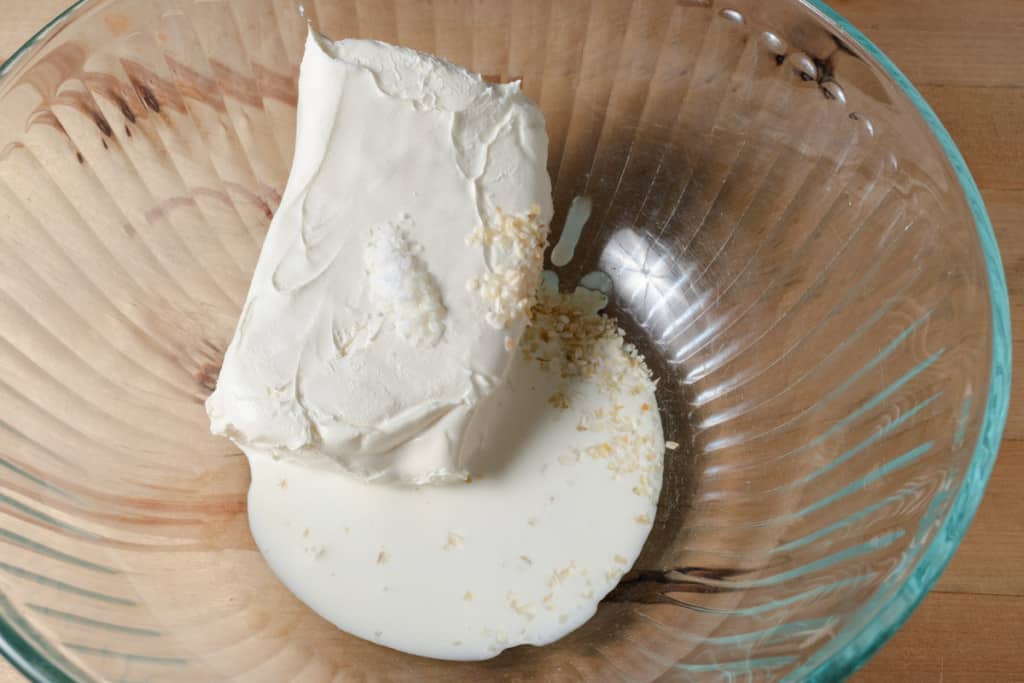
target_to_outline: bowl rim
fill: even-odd
[[[1012,367],[1012,340],[1008,291],[1002,261],[993,226],[978,187],[960,150],[928,102],[897,66],[875,43],[823,0],[795,0],[823,20],[830,22],[855,43],[859,45],[900,89],[917,110],[943,150],[958,180],[973,218],[985,260],[992,317],[993,346],[987,400],[976,446],[964,479],[935,537],[919,558],[913,571],[897,587],[884,585],[857,611],[861,615],[871,615],[860,629],[840,639],[839,634],[796,669],[788,673],[784,680],[834,681],[846,678],[864,665],[908,619],[933,586],[959,546],[979,506],[998,453],[1008,413]],[[0,618],[0,652],[17,669],[35,683],[75,683],[43,653]],[[43,27],[0,65],[0,82],[25,57],[92,0],[76,0]],[[885,587],[894,587],[895,595],[888,596]],[[0,603],[8,602],[0,592]]]
[[[894,634],[908,619],[936,582],[958,548],[979,506],[998,454],[1007,418],[1012,380],[1012,337],[1008,291],[1002,261],[993,226],[980,191],[959,148],[926,99],[888,56],[860,30],[823,0],[797,0],[818,16],[832,23],[863,49],[892,80],[915,107],[940,145],[957,177],[973,217],[986,264],[992,319],[992,357],[985,411],[974,452],[962,483],[937,533],[918,560],[917,565],[892,596],[886,598],[885,583],[857,612],[872,615],[859,630],[834,647],[826,646],[820,649],[805,663],[786,676],[785,681],[807,680],[818,681],[841,680],[861,668]]]

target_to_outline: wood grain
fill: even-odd
[[[904,629],[880,651],[862,672],[853,678],[853,683],[907,681],[933,681],[945,683],[992,683],[1023,680],[1020,654],[1024,641],[1020,627],[1024,598],[960,593],[933,593],[924,602]]]
[[[1016,376],[1024,373],[1024,206],[1024,61],[1017,47],[1024,32],[1024,0],[834,0],[833,6],[874,39],[921,89],[956,139],[980,185],[996,227],[1009,284],[1015,341]],[[1024,403],[1013,403],[1002,450],[984,501],[962,546],[936,587],[907,624],[854,679],[857,683],[900,681],[1024,681],[1024,439]],[[0,18],[0,57],[10,55],[24,40],[67,5],[68,0],[3,0]],[[9,666],[0,661],[0,683],[17,683],[23,679]]]

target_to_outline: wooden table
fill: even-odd
[[[1015,376],[1024,377],[1024,60],[1017,43],[1024,34],[1024,0],[833,0],[833,6],[874,39],[921,89],[958,142],[982,190],[996,228],[1008,280],[1013,315]],[[981,508],[961,548],[938,584],[903,628],[853,680],[857,683],[901,681],[1024,681],[1024,403],[1013,402],[1001,454]],[[70,0],[0,0],[0,56],[8,55],[67,4]],[[0,661],[0,683],[13,683],[23,679],[6,664]]]

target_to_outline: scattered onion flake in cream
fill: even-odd
[[[451,660],[481,660],[520,644],[547,645],[580,626],[634,563],[653,524],[662,479],[663,437],[650,370],[613,321],[600,313],[605,295],[583,289],[565,295],[540,286],[551,210],[543,116],[515,84],[497,85],[434,57],[373,41],[328,42],[310,35],[301,71],[296,153],[289,182],[260,256],[248,298],[208,408],[213,431],[233,439],[252,465],[249,515],[253,536],[271,568],[301,600],[344,631],[408,653]]]

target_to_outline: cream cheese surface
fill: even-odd
[[[515,84],[495,85],[446,61],[407,49],[367,40],[328,41],[310,33],[301,69],[297,137],[292,170],[280,207],[271,224],[233,341],[229,345],[215,393],[206,401],[213,431],[249,447],[314,466],[338,465],[357,478],[416,484],[466,478],[479,440],[473,425],[478,406],[504,379],[536,288],[551,210],[551,188],[546,168],[547,142],[543,116]]]

